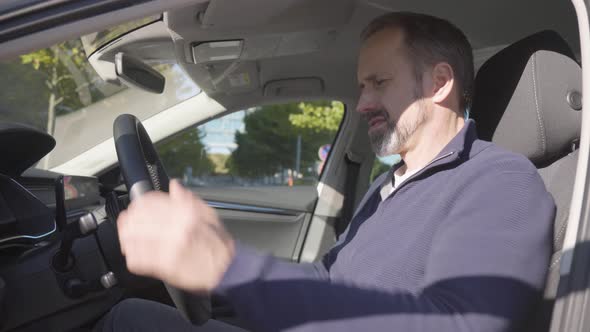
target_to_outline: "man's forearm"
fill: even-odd
[[[236,258],[217,291],[227,297],[232,303],[239,316],[249,323],[254,331],[281,331],[289,329],[300,331],[440,331],[503,331],[528,308],[538,293],[534,288],[515,279],[483,276],[473,276],[441,281],[427,287],[419,295],[398,289],[384,290],[337,282],[331,282],[318,266],[311,264],[292,264],[267,256],[258,254],[244,247],[238,247]]]

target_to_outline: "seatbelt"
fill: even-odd
[[[354,206],[357,183],[361,165],[360,158],[359,158],[353,154],[355,153],[348,151],[345,156],[346,174],[345,174],[344,199],[340,218],[336,221],[335,228],[336,236],[339,236],[347,227],[351,221],[354,213]]]

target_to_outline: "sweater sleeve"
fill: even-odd
[[[419,292],[412,292],[383,285],[372,287],[329,280],[329,272],[323,264],[297,264],[284,262],[239,246],[234,260],[217,290],[231,301],[240,317],[250,324],[254,331],[402,331],[406,332],[429,331],[449,332],[466,331],[482,331],[497,332],[515,329],[525,318],[538,299],[544,280],[551,251],[551,238],[554,203],[536,172],[497,172],[479,177],[476,185],[465,185],[459,196],[448,202],[452,207],[435,235]],[[383,250],[383,264],[387,264],[387,251]]]

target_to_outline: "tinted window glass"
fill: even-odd
[[[157,148],[169,176],[182,179],[185,184],[191,186],[286,186],[315,185],[344,114],[344,105],[339,102],[309,102],[263,106],[234,112],[210,121],[200,126],[191,128],[157,144]]]
[[[401,157],[398,155],[390,155],[392,156],[380,157],[375,158],[370,177],[370,183],[372,183],[377,177],[386,172],[395,164],[401,161]]]
[[[114,81],[104,79],[96,72],[87,59],[81,40],[79,38],[63,42],[10,59],[0,61],[0,121],[26,124],[53,135],[57,142],[55,149],[36,166],[39,168],[48,169],[61,165],[112,136],[112,125],[115,118],[121,113],[130,113],[144,120],[200,93],[200,90],[182,69],[176,63],[166,63],[152,64],[154,68],[166,77],[166,86],[163,94],[154,94],[142,90],[129,88]]]

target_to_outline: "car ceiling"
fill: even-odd
[[[570,1],[546,1],[542,6],[535,0],[510,0],[488,1],[455,0],[439,1],[415,0],[283,0],[213,0],[191,7],[168,11],[165,16],[165,22],[172,34],[178,60],[203,90],[227,108],[297,97],[303,95],[310,97],[355,98],[357,93],[356,82],[356,63],[360,33],[369,21],[378,15],[391,11],[409,11],[425,13],[448,19],[464,31],[475,49],[476,66],[501,47],[540,30],[549,29],[558,31],[577,50],[578,38],[575,14]],[[244,39],[244,48],[239,61],[220,61],[203,64],[194,64],[191,47],[204,41]],[[246,72],[250,78],[249,86],[233,86],[227,81]],[[319,78],[323,84],[319,86],[304,78]],[[278,89],[268,89],[268,82],[278,84]]]
[[[147,7],[166,8],[163,21],[150,28],[137,30],[106,46],[95,55],[96,64],[103,63],[105,72],[102,78],[113,79],[107,72],[115,68],[107,64],[116,51],[138,52],[146,60],[171,60],[179,63],[206,93],[228,109],[292,99],[311,98],[333,98],[352,103],[357,97],[356,66],[360,32],[372,18],[387,12],[402,10],[425,13],[448,19],[464,31],[474,47],[476,67],[501,47],[540,30],[551,29],[560,33],[579,55],[576,18],[571,2],[564,0],[546,1],[541,6],[537,0],[507,0],[485,1],[455,0],[438,1],[426,0],[233,0],[183,0],[165,1],[155,0],[150,4],[136,7],[134,15],[156,14]],[[115,22],[114,15],[104,16],[104,20],[89,20],[50,29],[29,38],[26,42],[4,43],[0,55],[13,54],[18,49],[46,47],[43,43],[70,36],[77,31],[86,32],[95,31]],[[192,46],[200,42],[242,39],[244,48],[238,61],[219,61],[195,64],[192,55]],[[237,76],[244,73],[248,76],[247,84],[232,84]],[[119,16],[128,18],[129,14]]]

